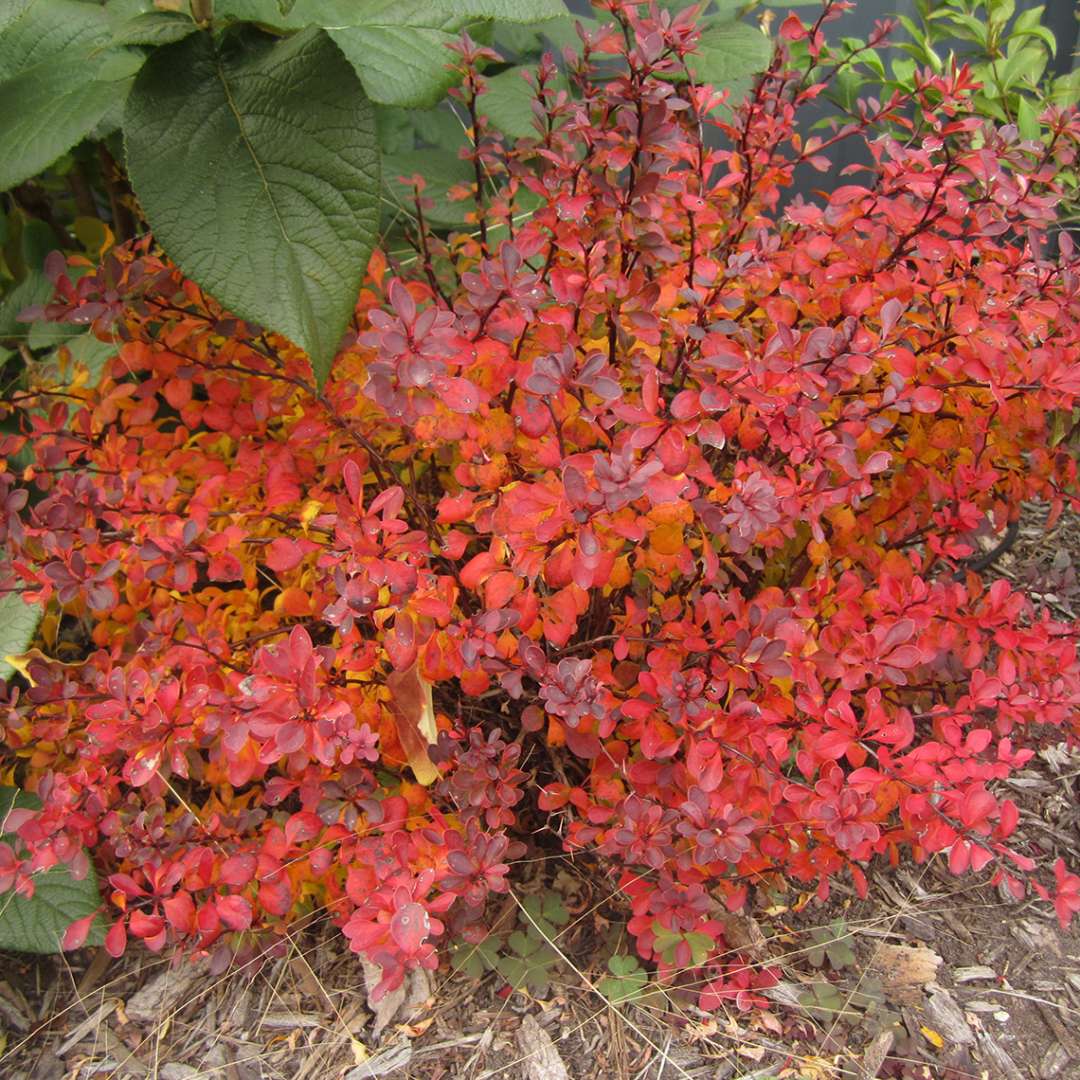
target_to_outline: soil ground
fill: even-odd
[[[733,919],[728,937],[749,963],[771,966],[781,975],[766,1007],[705,1015],[676,993],[654,993],[613,1006],[598,989],[613,951],[628,951],[617,930],[625,915],[611,894],[611,880],[587,861],[554,854],[501,913],[512,926],[528,890],[557,893],[569,914],[554,943],[548,986],[510,993],[497,971],[478,978],[442,970],[432,979],[414,977],[397,1000],[369,1009],[363,968],[325,918],[297,930],[283,955],[218,975],[184,965],[176,967],[136,949],[116,963],[99,949],[50,958],[0,955],[0,1079],[5,1080],[78,1080],[94,1077],[205,1080],[459,1080],[654,1080],[789,1077],[810,1080],[1077,1080],[1080,1076],[1080,925],[1063,932],[1044,902],[1015,900],[951,875],[940,860],[898,871],[877,869],[865,901],[840,885],[825,904],[793,892],[760,905],[752,918]],[[1009,783],[1022,811],[1021,833],[1030,852],[1080,865],[1080,753],[1049,746]],[[1044,511],[1030,507],[1016,544],[995,567],[1068,618],[1080,611],[1074,552],[1080,552],[1080,520],[1068,516],[1047,534]]]

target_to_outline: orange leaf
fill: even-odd
[[[428,786],[439,777],[439,772],[428,756],[427,747],[437,742],[437,728],[434,713],[431,684],[421,675],[418,663],[414,663],[404,670],[390,672],[385,683],[390,692],[390,705],[395,718],[398,737],[416,779],[421,784]]]
[[[658,526],[651,531],[649,535],[650,544],[653,549],[663,555],[675,555],[684,547],[683,529],[681,524],[673,522]]]

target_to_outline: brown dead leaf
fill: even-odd
[[[413,1024],[402,1024],[397,1026],[397,1030],[411,1039],[415,1039],[424,1034],[434,1021],[435,1016],[430,1016]]]
[[[395,717],[398,737],[407,756],[408,762],[418,783],[428,786],[440,777],[428,754],[428,747],[436,742],[438,735],[433,705],[431,684],[421,675],[418,661],[403,671],[393,671],[387,676],[386,684],[390,694],[390,705]]]
[[[368,994],[368,1007],[374,1016],[371,1037],[371,1041],[375,1043],[384,1029],[391,1023],[404,1003],[406,995],[406,988],[404,984],[386,992],[378,1002],[372,1002],[371,994],[382,979],[382,970],[380,966],[372,963],[366,959],[362,959],[364,979]]]
[[[754,958],[758,958],[764,954],[767,942],[765,935],[756,919],[745,915],[724,912],[717,916],[722,925],[725,940],[732,949],[745,953]]]
[[[206,964],[180,965],[176,968],[167,967],[137,990],[124,1004],[122,1013],[118,1013],[122,1022],[133,1021],[137,1024],[159,1024],[168,1017],[170,1011],[180,1002],[187,1003],[190,999],[190,993],[206,976]]]
[[[977,1034],[978,1051],[983,1062],[991,1066],[991,1075],[999,1077],[1003,1080],[1024,1080],[1023,1074],[1006,1050],[986,1031]]]
[[[923,946],[912,947],[881,943],[870,961],[870,970],[879,975],[885,989],[901,1004],[915,1005],[921,1001],[921,987],[935,980],[938,968],[942,962],[942,958],[932,950]]]

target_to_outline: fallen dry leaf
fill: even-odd
[[[417,782],[427,787],[440,777],[428,754],[428,747],[436,742],[438,735],[434,712],[431,685],[420,673],[419,662],[402,671],[393,671],[387,676],[386,684],[390,694],[390,705],[395,717],[398,737]]]
[[[721,924],[726,942],[733,949],[746,953],[755,959],[765,953],[767,939],[756,919],[746,915],[722,912],[717,917]]]
[[[206,964],[192,964],[175,968],[167,967],[133,994],[123,1006],[123,1022],[130,1021],[140,1024],[161,1023],[176,1004],[183,1000],[186,1004],[190,999],[189,992],[206,977]]]

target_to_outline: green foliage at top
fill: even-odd
[[[372,102],[413,107],[434,105],[452,83],[446,46],[469,27],[481,32],[493,19],[529,24],[565,14],[560,0],[298,0],[217,0],[162,11],[148,0],[110,0],[102,5],[70,0],[8,0],[0,10],[0,189],[22,186],[82,141],[106,140],[122,127],[131,181],[145,221],[171,257],[224,305],[287,336],[309,353],[318,382],[324,380],[350,316],[378,227],[380,157]]]
[[[66,238],[73,222],[101,215],[121,241],[147,226],[172,260],[228,309],[288,337],[308,353],[318,385],[324,381],[350,317],[371,249],[412,212],[411,187],[398,178],[422,171],[435,202],[429,225],[461,229],[467,211],[447,198],[449,190],[474,179],[459,157],[466,121],[438,105],[456,80],[449,48],[465,32],[514,59],[491,69],[491,91],[482,102],[493,125],[511,138],[533,135],[531,89],[521,73],[533,69],[545,50],[578,46],[577,23],[560,0],[83,0],[0,0],[0,192],[9,189],[7,215],[18,226],[41,225],[53,249],[80,250]],[[770,56],[768,36],[740,18],[759,4],[722,0],[703,17],[704,35],[694,77],[741,93]],[[0,260],[0,363],[15,354],[4,345],[26,338],[14,319],[21,310],[49,298],[40,258],[20,267]],[[596,30],[597,20],[585,17],[582,26]]]
[[[182,269],[241,316],[280,331],[306,350],[321,381],[325,378],[352,311],[378,227],[378,153],[373,109],[352,68],[324,31],[309,28],[282,40],[261,37],[243,48],[225,49],[203,32],[159,50],[142,69],[127,107],[126,128],[129,172],[155,236]]]
[[[927,71],[938,74],[948,70],[953,63],[969,65],[971,80],[981,86],[971,97],[972,112],[994,123],[1015,125],[1021,139],[1048,141],[1047,107],[1067,108],[1080,102],[1080,67],[1058,77],[1047,74],[1057,50],[1056,38],[1044,22],[1045,4],[1018,11],[1015,0],[916,0],[912,15],[897,18],[901,29],[894,38],[899,54],[887,66],[871,42],[846,36],[833,45],[824,58],[849,58],[834,80],[832,98],[847,113],[855,115],[859,98],[911,92]],[[1068,193],[1059,214],[1062,225],[1080,221],[1080,184],[1074,171],[1058,174]]]

